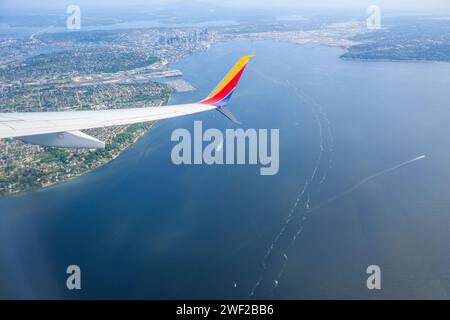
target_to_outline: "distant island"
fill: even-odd
[[[375,30],[356,35],[351,40],[360,43],[350,46],[347,50],[341,57],[344,59],[367,60],[379,60],[402,61],[412,60],[417,61],[450,61],[450,21],[445,19],[440,19],[436,17],[396,17],[387,19],[380,30]]]

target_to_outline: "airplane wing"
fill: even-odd
[[[226,107],[248,62],[252,56],[246,56],[241,58],[211,94],[205,99],[197,103],[157,107],[124,109],[85,111],[46,112],[0,113],[0,138],[16,138],[25,142],[47,146],[85,148],[102,148],[106,145],[101,141],[82,132],[79,130],[146,122],[182,116],[215,109],[219,111],[232,121],[237,122],[230,110]]]
[[[104,143],[94,138],[84,134],[80,134],[80,130],[95,128],[146,122],[187,115],[214,109],[214,106],[202,104],[192,104],[158,107],[122,109],[95,111],[42,112],[14,113],[4,113],[0,114],[0,138],[17,138],[25,142],[47,146],[64,147],[76,147],[99,148],[104,147]]]

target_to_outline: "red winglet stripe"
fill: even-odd
[[[220,91],[214,96],[209,99],[200,102],[203,104],[209,104],[211,105],[218,102],[227,97],[230,92],[235,89],[240,78],[246,66],[246,65],[241,68],[241,69],[229,83]]]

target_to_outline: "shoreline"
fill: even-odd
[[[149,133],[154,126],[158,121],[153,121],[155,122],[151,122],[148,129],[143,131],[141,134],[136,135],[132,142],[119,151],[110,159],[97,167],[88,170],[82,173],[73,176],[62,181],[46,185],[32,189],[25,190],[14,192],[2,194],[0,195],[0,199],[12,198],[13,197],[25,195],[31,193],[40,192],[48,190],[52,188],[57,187],[69,182],[72,182],[85,175],[92,173],[97,170],[110,163],[116,159],[124,152],[131,147],[146,134]]]
[[[90,168],[83,172],[75,174],[60,181],[27,189],[20,190],[12,192],[6,192],[0,195],[0,199],[24,195],[29,193],[36,192],[44,191],[53,187],[56,187],[63,184],[68,182],[73,181],[85,175],[89,174],[102,167],[110,163],[121,155],[125,151],[132,146],[140,139],[146,134],[150,132],[158,121],[154,121],[152,122],[144,123],[141,125],[147,125],[148,123],[148,128],[139,130],[142,132],[137,132],[134,137],[132,141],[128,143],[124,143],[122,148],[117,149],[117,151],[113,153],[111,157],[96,167]],[[124,127],[121,133],[117,134],[115,138],[120,134],[124,132],[133,125],[129,125]],[[162,106],[166,106],[170,100],[171,94],[169,94],[168,98]]]
[[[140,134],[138,134],[134,137],[133,141],[125,146],[114,154],[110,159],[96,167],[91,169],[89,169],[84,172],[74,175],[63,180],[38,187],[29,189],[21,190],[13,192],[8,192],[0,195],[0,199],[5,198],[24,195],[30,193],[44,191],[53,187],[57,187],[58,186],[77,179],[83,176],[91,173],[110,163],[120,156],[126,150],[131,147],[141,138],[146,134],[150,132],[153,127],[158,121],[150,122],[149,128],[145,130]]]
[[[104,149],[79,150],[43,148],[33,151],[36,156],[35,162],[36,174],[23,171],[10,175],[6,172],[0,176],[5,177],[0,190],[0,198],[25,194],[31,192],[37,192],[73,180],[91,172],[109,163],[117,158],[126,150],[133,145],[144,135],[154,127],[156,121],[122,126],[112,127],[109,135],[107,132],[108,128],[98,128],[97,136],[100,135],[99,139],[106,133],[107,139],[101,139],[107,143]],[[171,84],[153,80],[149,81],[159,85],[163,84],[165,88],[154,97],[149,97],[150,101],[155,98],[158,103],[148,107],[163,106],[168,105],[173,95],[177,92],[196,90],[189,83],[185,83],[180,80]],[[206,47],[201,46],[195,50],[189,50],[180,55],[171,56],[167,61],[167,66],[176,62],[200,50],[208,49],[211,45],[211,41]],[[160,77],[171,79],[174,74],[179,75],[181,71],[169,69],[160,72]],[[48,170],[39,170],[41,163],[53,163],[47,166]],[[169,77],[165,77],[167,72],[169,72]]]
[[[381,59],[373,58],[364,58],[346,57],[342,55],[338,57],[343,61],[356,62],[385,62],[400,63],[404,62],[405,63],[450,63],[450,60],[439,60],[417,59],[397,59],[379,58]]]

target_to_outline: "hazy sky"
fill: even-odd
[[[212,0],[195,0],[199,4],[211,4],[223,6],[244,7],[249,7],[282,8],[295,6],[299,8],[303,7],[334,8],[353,8],[357,9],[365,7],[372,4],[376,4],[385,9],[398,9],[406,11],[435,11],[442,10],[448,13],[450,10],[450,0],[228,0],[224,1]],[[64,7],[70,4],[75,4],[87,7],[102,7],[106,8],[111,7],[129,6],[140,5],[155,6],[172,3],[173,4],[179,2],[186,4],[187,1],[173,0],[36,0],[1,0],[0,8],[22,8],[26,9],[49,8],[57,8]]]

